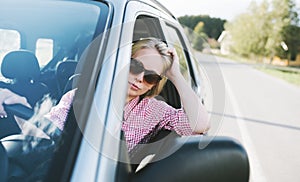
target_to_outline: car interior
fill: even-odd
[[[43,101],[46,95],[50,97],[54,104],[58,103],[63,95],[68,91],[76,87],[75,84],[80,76],[80,67],[78,63],[83,54],[85,49],[93,39],[103,32],[107,14],[106,5],[99,3],[95,6],[84,6],[77,2],[68,2],[62,1],[58,3],[49,2],[37,3],[32,7],[32,3],[24,2],[19,2],[22,7],[16,14],[15,8],[20,7],[11,2],[7,1],[4,8],[0,6],[2,18],[6,20],[0,24],[0,33],[4,38],[0,53],[0,88],[6,88],[26,98],[31,107],[31,109],[17,104],[4,106],[7,113],[7,118],[1,118],[0,127],[0,181],[37,181],[43,179],[46,175],[51,162],[53,154],[59,148],[55,144],[60,142],[53,141],[59,138],[47,139],[36,137],[22,135],[20,129],[15,120],[14,115],[26,119],[30,118],[34,112],[35,107],[40,105]],[[35,123],[37,127],[43,126],[47,130],[51,130],[52,125],[44,126],[45,123]],[[72,7],[73,11],[65,12],[66,3]],[[80,24],[84,24],[84,28],[78,28]],[[74,22],[70,20],[70,16],[74,18]],[[35,17],[37,13],[40,17]],[[54,26],[56,31],[52,31]],[[67,36],[64,32],[68,32]],[[49,21],[53,19],[56,21]]]
[[[27,50],[19,50],[8,53],[4,58],[1,65],[1,73],[6,79],[15,80],[12,83],[4,81],[0,83],[0,87],[9,89],[14,92],[27,98],[28,103],[34,108],[42,102],[45,95],[50,95],[54,102],[58,102],[63,94],[72,88],[73,82],[79,74],[75,73],[77,62],[73,60],[59,61],[55,67],[44,72],[41,72],[36,56],[31,52]],[[1,123],[5,131],[1,131],[0,146],[0,150],[4,161],[9,161],[2,164],[1,162],[0,174],[7,174],[9,181],[23,181],[24,177],[30,181],[39,179],[46,175],[54,152],[57,147],[52,139],[44,139],[36,137],[26,136],[20,134],[20,130],[15,121],[13,115],[16,115],[22,118],[29,119],[33,115],[33,110],[23,106],[21,107],[13,107],[18,105],[5,106],[8,113],[8,118],[2,119]],[[17,61],[19,67],[15,67]],[[5,147],[5,151],[1,150]],[[4,177],[5,175],[0,175]]]

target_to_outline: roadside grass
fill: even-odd
[[[260,66],[259,67],[255,67],[259,70],[266,73],[276,77],[284,80],[292,84],[296,85],[300,87],[300,72],[291,71],[287,70],[284,70],[276,68],[271,68]]]
[[[264,64],[255,59],[243,58],[239,56],[235,55],[226,55],[226,56],[219,54],[215,54],[218,56],[224,57],[229,59],[234,60],[238,62],[249,64],[253,64],[253,67],[260,71],[264,72],[265,73],[281,79],[286,81],[290,83],[300,87],[300,67],[297,68],[293,67],[276,66]]]

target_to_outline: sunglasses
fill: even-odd
[[[159,83],[159,81],[163,78],[154,71],[145,69],[142,63],[142,62],[139,61],[133,58],[131,58],[130,67],[130,73],[137,75],[143,72],[144,72],[144,75],[143,80],[149,84],[155,84]]]

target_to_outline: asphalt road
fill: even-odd
[[[207,73],[211,85],[224,85],[221,89],[214,86],[210,86],[214,94],[209,94],[208,98],[209,104],[223,106],[223,113],[220,108],[216,111],[214,106],[209,107],[212,116],[218,116],[213,119],[212,135],[230,136],[241,142],[248,154],[250,165],[250,181],[259,182],[280,182],[285,181],[294,182],[299,181],[300,177],[300,87],[295,86],[277,78],[268,75],[255,69],[251,65],[247,65],[223,58],[209,55],[197,54],[197,58],[207,72],[215,72],[215,74]],[[224,91],[223,98],[225,105],[218,101],[222,95]],[[218,100],[214,99],[214,95],[219,95]],[[219,74],[219,78],[209,78]]]

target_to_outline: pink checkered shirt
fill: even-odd
[[[192,130],[189,123],[187,116],[183,109],[176,109],[170,106],[164,102],[158,100],[154,98],[144,98],[139,103],[139,96],[125,105],[124,110],[124,120],[122,124],[122,130],[124,131],[126,143],[130,152],[137,144],[147,143],[155,133],[162,129],[172,130],[181,135],[189,135],[193,134]],[[52,121],[59,129],[63,130],[64,124],[73,99],[75,93],[75,89],[66,93],[61,99],[59,103],[51,109],[50,113],[45,116]]]
[[[122,125],[122,129],[125,135],[125,139],[127,143],[128,149],[130,151],[138,144],[144,143],[148,143],[151,138],[151,134],[157,132],[157,130],[165,129],[174,131],[180,135],[189,135],[193,134],[192,129],[190,126],[187,116],[183,109],[176,109],[170,106],[164,102],[158,100],[154,98],[144,98],[139,103],[139,96],[129,102],[124,108],[124,120]]]
[[[63,130],[66,119],[72,102],[75,94],[75,90],[77,89],[74,89],[64,94],[59,102],[56,106],[52,107],[49,113],[44,116],[51,121],[61,130]]]

